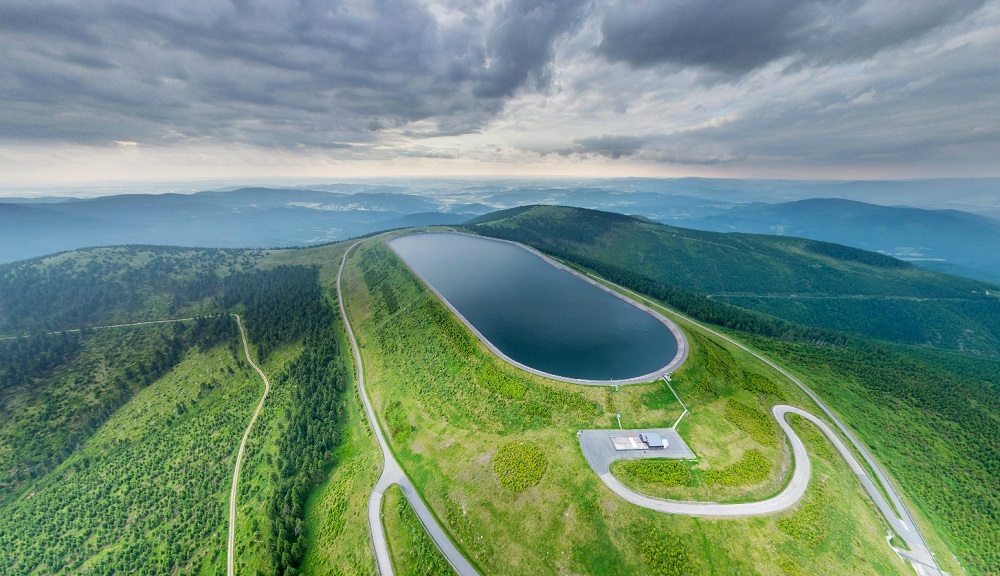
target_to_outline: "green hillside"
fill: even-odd
[[[821,437],[808,437],[824,480],[811,485],[808,492],[822,512],[803,515],[796,511],[766,517],[714,521],[659,513],[626,504],[602,484],[583,458],[576,435],[580,429],[613,427],[618,413],[626,427],[670,425],[682,411],[660,382],[612,389],[572,385],[529,374],[502,362],[474,337],[385,245],[384,237],[368,240],[348,257],[343,293],[363,351],[369,393],[395,454],[449,535],[483,574],[778,574],[795,573],[906,574],[908,570],[885,544],[885,524],[864,499],[856,481]],[[795,387],[749,355],[684,322],[681,328],[694,335],[692,355],[673,379],[679,393],[692,408],[679,430],[700,457],[692,473],[705,480],[684,488],[685,496],[734,501],[770,496],[780,490],[787,456],[766,410],[778,401],[812,406]],[[390,544],[400,566],[437,566],[436,556],[407,526],[407,511],[389,508],[398,501],[385,500],[384,514],[396,539]],[[517,446],[526,446],[526,458],[517,458]]]
[[[839,290],[863,291],[879,305],[869,308],[865,317],[874,325],[895,326],[899,309],[890,305],[895,299],[906,298],[916,327],[924,325],[928,318],[948,318],[949,324],[938,328],[941,333],[973,332],[975,341],[990,342],[989,351],[995,351],[996,335],[986,329],[1000,321],[993,296],[979,294],[959,299],[962,290],[984,289],[975,282],[916,269],[871,253],[824,244],[819,255],[811,241],[788,238],[696,232],[650,223],[620,215],[556,207],[531,207],[485,217],[468,228],[482,234],[522,241],[654,297],[697,318],[739,331],[733,333],[802,377],[841,415],[890,471],[908,497],[944,535],[971,573],[993,574],[1000,563],[1000,550],[993,536],[1000,531],[1000,368],[998,359],[842,335],[830,330],[847,321],[840,306],[832,306],[822,313],[814,304],[812,319],[821,331],[775,318],[795,319],[794,297],[768,309],[774,316],[725,305],[697,293],[693,289],[724,291],[757,287],[763,294],[746,293],[746,298],[796,292],[806,285],[796,275],[802,272],[824,295]],[[944,311],[957,302],[968,307],[965,314],[948,316]],[[955,341],[953,348],[973,340],[972,336]],[[949,297],[944,306],[930,296]],[[886,295],[877,294],[882,285]]]
[[[999,356],[1000,348],[1000,288],[977,281],[931,272],[880,254],[817,241],[785,237],[697,231],[658,224],[638,218],[591,210],[537,205],[494,213],[469,222],[467,229],[480,234],[524,242],[543,251],[585,265],[605,277],[635,286],[654,283],[662,295],[687,312],[741,329],[767,324],[767,319],[743,317],[714,303],[729,303],[795,323],[886,340]],[[778,337],[792,327],[770,326],[764,334]]]
[[[219,573],[224,570],[229,487],[237,447],[263,386],[245,360],[231,313],[242,315],[255,359],[271,378],[272,390],[249,440],[239,490],[236,541],[237,572],[272,574],[375,574],[365,510],[381,459],[353,384],[351,363],[336,303],[336,271],[346,243],[298,250],[238,251],[134,247],[81,250],[0,267],[0,563],[5,574]],[[484,574],[848,574],[911,574],[885,543],[887,526],[829,444],[810,424],[793,423],[807,444],[816,475],[801,506],[772,517],[710,520],[660,514],[626,504],[595,477],[580,453],[575,431],[585,428],[632,427],[670,426],[683,410],[661,382],[609,389],[574,386],[523,373],[491,354],[388,249],[382,236],[367,239],[346,261],[343,296],[362,347],[371,399],[394,452],[447,533]],[[1000,531],[1000,368],[992,300],[979,283],[921,270],[877,254],[793,238],[692,232],[615,214],[551,207],[529,207],[487,217],[468,228],[477,233],[520,240],[725,330],[803,378],[855,430],[896,482],[942,567],[951,574],[995,574],[1000,558],[994,535]],[[819,411],[799,389],[759,360],[681,318],[692,351],[672,382],[690,411],[678,427],[699,460],[662,466],[637,463],[612,469],[622,482],[653,495],[729,502],[765,498],[781,489],[788,466],[787,448],[768,410],[780,402]],[[382,505],[392,553],[400,573],[440,572],[443,562],[400,494],[391,490]],[[87,327],[190,317],[198,319],[111,328]]]
[[[4,574],[224,573],[229,491],[237,447],[264,386],[246,363],[232,313],[242,314],[254,354],[275,388],[248,450],[240,486],[238,538],[239,570],[293,574],[304,561],[309,495],[325,480],[357,436],[346,427],[357,420],[337,314],[321,278],[322,257],[308,263],[294,262],[295,253],[124,247],[82,250],[0,267],[0,328],[8,335],[0,339],[0,563]]]

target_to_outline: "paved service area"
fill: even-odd
[[[578,435],[585,458],[599,476],[609,472],[611,462],[621,459],[644,459],[657,458],[680,459],[692,459],[696,457],[680,436],[675,430],[668,428],[653,429],[621,430],[581,430]],[[668,446],[661,449],[616,450],[612,438],[630,435],[637,437],[641,434],[650,432],[659,434]]]

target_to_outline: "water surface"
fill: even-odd
[[[536,255],[515,244],[456,233],[424,233],[397,237],[389,242],[390,247],[494,346],[512,360],[534,370],[561,377],[588,380],[625,380],[653,373],[667,366],[677,354],[678,345],[673,333],[660,319],[568,271],[557,268]]]

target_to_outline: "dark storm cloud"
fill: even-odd
[[[555,39],[570,30],[579,22],[585,3],[577,0],[511,0],[497,7],[497,15],[486,45],[486,54],[490,64],[476,89],[476,95],[488,98],[501,98],[509,96],[530,79],[540,86],[545,86],[548,82],[549,64],[553,57],[553,44]]]
[[[983,5],[986,0],[919,0],[898,2],[881,0],[640,0],[620,3],[606,10],[602,24],[603,39],[598,50],[610,59],[638,66],[668,64],[680,67],[694,66],[733,75],[740,75],[785,57],[799,64],[826,64],[870,57],[882,50],[920,37],[934,29],[968,15]]]
[[[262,146],[300,144],[322,146],[331,141],[369,141],[384,129],[431,119],[437,130],[413,130],[433,135],[475,132],[495,114],[520,87],[544,85],[555,41],[579,20],[581,3],[514,0],[477,14],[476,5],[451,2],[448,8],[465,17],[440,22],[423,2],[405,0],[330,2],[314,0],[241,0],[230,3],[181,0],[170,2],[129,1],[25,2],[16,0],[0,5],[0,80],[0,134],[8,138],[51,139],[84,143],[114,140],[243,142]]]
[[[740,166],[847,165],[866,158],[948,166],[957,158],[977,157],[992,172],[1000,139],[1000,0],[626,0],[619,3],[561,0],[0,0],[0,164],[1,172],[55,143],[125,147],[179,164],[223,148],[220,156],[295,151],[333,159],[458,158],[499,166],[518,162],[663,164]]]

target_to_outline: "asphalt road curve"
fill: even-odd
[[[630,503],[663,513],[720,518],[727,518],[766,515],[781,512],[795,505],[804,495],[811,477],[811,463],[804,445],[785,418],[790,414],[799,415],[818,427],[833,444],[891,526],[905,540],[912,531],[909,523],[897,516],[872,479],[840,437],[822,420],[810,413],[798,408],[786,405],[777,405],[772,409],[772,413],[791,442],[793,454],[794,468],[790,482],[778,495],[762,501],[730,504],[708,502],[678,501],[655,498],[638,493],[627,487],[611,474],[606,459],[598,457],[593,449],[588,450],[581,441],[585,458],[604,483],[615,493]],[[940,574],[926,548],[910,551],[898,551],[902,557],[911,561],[918,574],[930,576]]]
[[[867,449],[826,404],[805,384],[779,365],[741,343],[714,329],[685,315],[663,307],[664,312],[689,322],[745,351],[782,374],[809,396],[870,466],[889,497],[900,517],[890,510],[886,517],[894,527],[901,526],[905,529],[896,533],[905,541],[910,551],[895,549],[903,559],[909,560],[919,576],[938,576],[943,574],[895,488],[878,463]],[[608,282],[613,286],[652,306],[658,305],[648,298],[630,289]],[[591,276],[596,280],[604,280]]]
[[[357,382],[366,413],[383,455],[384,467],[371,495],[368,505],[369,528],[380,576],[393,576],[394,572],[383,525],[381,511],[384,492],[391,485],[398,484],[429,536],[459,576],[479,576],[477,571],[448,537],[424,502],[390,450],[386,441],[366,392],[362,359],[355,335],[345,308],[341,283],[342,273],[348,256],[361,242],[354,244],[345,251],[337,275],[338,302],[352,348],[357,372]]]

